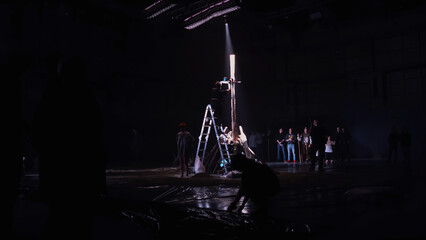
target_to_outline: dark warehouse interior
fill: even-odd
[[[4,150],[2,180],[7,198],[2,206],[4,235],[13,236],[7,239],[83,238],[102,239],[168,239],[172,237],[214,239],[244,239],[252,236],[297,239],[422,239],[426,236],[425,205],[426,162],[422,153],[426,146],[426,17],[426,0],[367,0],[284,0],[280,1],[218,0],[37,0],[1,1],[0,69],[3,85],[1,89]],[[219,103],[222,109],[221,124],[230,128],[235,113],[238,125],[243,127],[249,145],[257,132],[263,141],[255,149],[257,160],[272,169],[280,182],[280,190],[271,201],[267,222],[258,215],[256,198],[251,198],[241,214],[225,210],[242,188],[237,170],[232,177],[223,165],[216,165],[214,172],[198,173],[194,167],[195,155],[206,106],[212,103],[214,84],[231,76],[229,54],[235,54],[236,110],[232,108],[232,99],[227,91]],[[325,171],[311,171],[310,165],[302,161],[300,142],[296,142],[294,165],[277,159],[276,137],[279,127],[301,135],[305,126],[311,130],[313,120],[318,120],[323,135],[334,139],[336,127],[344,128],[350,140],[345,161],[329,164],[324,161]],[[184,123],[194,140],[189,176],[182,176],[176,144],[180,123]],[[395,146],[389,141],[394,129],[397,133]],[[323,161],[320,150],[314,158]]]

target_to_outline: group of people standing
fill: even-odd
[[[389,151],[388,158],[388,163],[393,163],[393,164],[397,163],[398,157],[398,150],[399,146],[401,147],[402,151],[402,155],[404,162],[409,163],[411,158],[411,153],[410,149],[411,145],[411,135],[408,130],[407,127],[403,127],[400,132],[397,130],[396,126],[393,126],[388,136]]]
[[[339,162],[343,162],[349,158],[349,144],[351,140],[350,134],[345,131],[345,128],[337,126],[334,134],[328,134],[323,127],[319,124],[318,120],[313,120],[310,127],[304,127],[302,134],[293,132],[291,126],[285,134],[283,128],[279,128],[276,138],[277,146],[277,161],[281,161],[295,164],[298,158],[301,163],[306,163],[310,162],[310,170],[314,171],[318,162],[318,171],[323,171],[323,164],[334,164],[335,161]],[[189,132],[185,123],[181,123],[176,138],[178,152],[177,157],[179,160],[181,171],[181,177],[189,175],[189,163],[196,140]],[[249,137],[249,145],[257,154],[262,152],[262,143],[261,139],[265,136],[252,132]],[[295,153],[297,149],[298,154]]]
[[[323,127],[319,125],[318,120],[313,120],[311,127],[304,127],[303,133],[294,134],[292,128],[289,128],[287,133],[284,133],[283,128],[279,128],[276,139],[277,145],[277,161],[283,161],[287,163],[296,163],[296,144],[299,151],[299,161],[304,163],[311,162],[310,170],[314,170],[317,162],[318,162],[318,170],[323,172],[323,167],[324,159],[326,164],[333,164],[335,160],[342,162],[346,160],[349,156],[349,145],[351,138],[344,128],[337,126],[335,134],[327,134]]]

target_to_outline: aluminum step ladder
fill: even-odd
[[[217,142],[219,150],[220,156],[220,166],[224,168],[225,173],[228,173],[227,165],[230,163],[230,156],[226,140],[221,143],[220,138],[222,134],[224,134],[222,126],[219,128],[216,124],[213,109],[209,103],[206,108],[200,134],[198,140],[199,138],[196,154],[199,158],[202,163],[205,164],[204,160],[205,158],[207,147],[209,137],[211,132],[211,128],[213,127]]]

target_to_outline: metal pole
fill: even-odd
[[[236,112],[236,93],[235,88],[236,84],[235,75],[235,55],[231,53],[230,58],[230,75],[231,95],[231,116],[232,138],[235,143],[238,139],[238,130]]]

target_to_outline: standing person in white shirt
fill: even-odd
[[[325,145],[325,163],[326,165],[330,164],[332,165],[334,161],[333,158],[333,146],[335,145],[335,141],[333,141],[331,140],[331,136],[327,136],[327,141]]]

